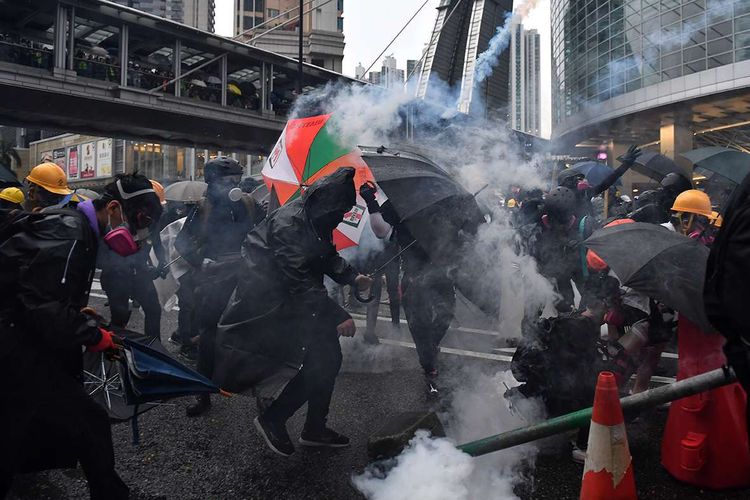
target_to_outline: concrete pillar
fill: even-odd
[[[185,163],[187,168],[188,176],[189,180],[195,180],[195,169],[196,155],[195,148],[189,147],[191,148],[185,148]]]
[[[227,55],[225,54],[220,60],[220,76],[221,82],[220,101],[222,106],[227,106],[227,84],[228,76],[227,74],[228,70],[228,66]]]
[[[127,86],[128,78],[128,72],[129,68],[128,64],[129,54],[129,26],[126,24],[122,24],[120,28],[120,45],[119,49],[120,67],[120,85],[123,87]]]
[[[693,149],[693,134],[690,128],[686,124],[687,120],[679,117],[663,117],[660,129],[660,153],[670,158],[687,171],[691,172],[691,164],[679,154]]]
[[[74,59],[75,51],[75,7],[69,7],[69,26],[72,27],[68,30],[67,65],[67,69],[75,71],[75,63]]]
[[[54,69],[59,70],[64,70],[66,67],[67,58],[66,57],[67,33],[68,15],[68,9],[60,3],[57,4],[56,16],[54,24]]]
[[[182,58],[181,51],[181,40],[176,38],[173,53],[173,70],[174,74],[177,79],[174,84],[175,86],[174,90],[174,94],[177,98],[181,96],[181,62]]]

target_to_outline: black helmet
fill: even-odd
[[[559,186],[550,190],[544,198],[545,208],[545,213],[550,217],[558,221],[563,222],[567,221],[575,211],[577,200],[574,192],[566,187]]]
[[[204,178],[207,183],[210,183],[222,177],[229,176],[241,176],[243,173],[243,167],[234,159],[227,157],[218,157],[207,162],[204,167]]]
[[[672,171],[663,178],[660,184],[663,189],[669,191],[676,196],[676,195],[693,188],[691,181],[681,174]]]

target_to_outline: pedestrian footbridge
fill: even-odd
[[[103,0],[0,0],[0,124],[54,129],[100,136],[118,137],[228,150],[267,151],[278,137],[294,99],[298,61]],[[303,86],[308,88],[347,78],[338,73],[305,63]]]

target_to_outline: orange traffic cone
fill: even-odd
[[[580,500],[629,500],[637,498],[632,466],[622,410],[614,374],[610,372],[600,372],[597,383],[588,442],[587,457],[585,461]]]

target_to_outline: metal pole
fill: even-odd
[[[299,19],[298,56],[298,69],[297,90],[297,94],[299,97],[302,93],[303,81],[303,40],[304,18],[303,12],[304,4],[304,0],[300,0],[299,3],[300,21]]]
[[[119,49],[120,65],[120,86],[127,87],[129,66],[128,67],[129,51],[129,25],[123,23],[120,28],[120,45]]]
[[[68,42],[67,65],[67,69],[71,70],[75,70],[75,63],[74,59],[75,51],[75,7],[70,7],[69,12],[69,21]]]
[[[480,456],[551,436],[587,425],[590,421],[593,408],[586,408],[541,422],[536,424],[460,445],[458,449],[474,457]],[[667,385],[622,398],[621,403],[624,412],[635,411],[656,406],[733,383],[737,380],[731,368],[720,368]]]

